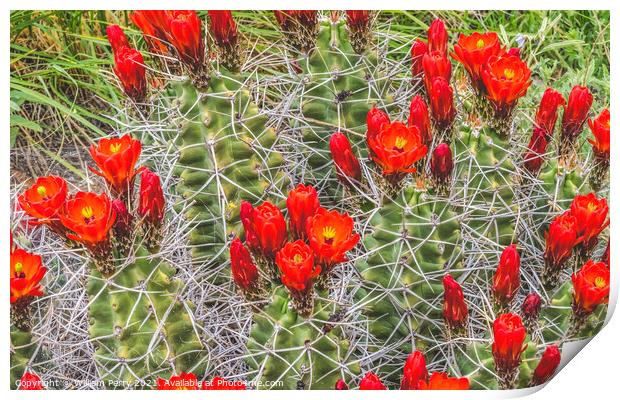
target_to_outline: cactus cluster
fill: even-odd
[[[560,92],[546,89],[535,116],[518,108],[533,84],[526,49],[507,48],[494,32],[462,34],[455,43],[441,20],[431,21],[427,38],[406,39],[411,55],[404,58],[390,50],[390,38],[375,36],[373,12],[276,11],[275,18],[284,33],[271,56],[250,58],[230,11],[209,11],[208,30],[194,11],[135,11],[131,20],[141,29],[150,55],[146,62],[117,25],[107,29],[115,58],[115,73],[129,99],[118,121],[140,139],[148,157],[139,162],[141,142],[128,136],[101,140],[90,149],[109,194],[81,192],[67,197],[67,184],[60,177],[41,178],[17,198],[28,222],[16,239],[36,250],[56,247],[64,252],[44,263],[51,269],[38,287],[45,271],[26,270],[16,249],[11,249],[11,378],[16,385],[25,371],[74,384],[85,376],[54,364],[63,350],[80,355],[83,370],[95,369],[96,383],[79,386],[113,388],[257,389],[508,389],[544,384],[557,371],[564,342],[591,337],[603,326],[609,296],[608,169],[609,169],[609,112],[588,120],[594,99],[586,87],[575,86],[566,101]],[[61,347],[44,338],[40,327],[51,317],[59,330],[65,317],[77,321],[86,347],[73,342]],[[73,312],[62,311],[63,288],[71,288],[81,300],[72,303]],[[58,290],[60,299],[41,297],[43,290]],[[36,231],[39,246],[24,241]],[[134,195],[135,180],[140,175],[140,196]],[[556,120],[561,118],[561,132],[556,133]]]

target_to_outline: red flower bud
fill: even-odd
[[[533,374],[532,379],[532,383],[534,386],[542,384],[548,381],[554,374],[561,361],[561,354],[557,345],[551,345],[547,346]]]
[[[441,182],[448,181],[451,176],[453,168],[453,164],[452,153],[450,147],[445,143],[440,143],[433,152],[430,163],[431,173],[433,177],[437,180]]]
[[[75,233],[67,233],[68,238],[84,244],[91,249],[101,243],[105,243],[109,241],[109,232],[116,219],[116,214],[111,205],[111,201],[107,194],[98,194],[87,192],[77,192],[76,194],[68,198],[60,217],[61,221],[66,228]]]
[[[252,226],[251,230],[256,236],[257,249],[264,258],[273,259],[276,253],[283,246],[287,239],[287,231],[285,219],[279,208],[268,202],[264,202],[263,204],[253,209],[251,220]]]
[[[459,283],[455,281],[451,275],[448,274],[443,277],[444,295],[443,314],[446,324],[452,329],[459,329],[464,327],[467,325],[468,315],[468,309],[464,299],[463,291]]]
[[[511,114],[518,99],[526,94],[531,82],[531,72],[528,66],[519,57],[507,55],[491,56],[486,64],[482,65],[481,70],[481,77],[487,92],[487,97],[492,104],[498,117],[503,118],[507,117]]]
[[[572,90],[569,96],[568,103],[564,112],[562,123],[562,139],[567,141],[573,139],[581,133],[584,124],[586,120],[593,101],[593,97],[587,87],[576,85]]]
[[[339,379],[336,383],[335,386],[335,390],[349,390],[349,388],[345,381],[343,379]]]
[[[120,48],[125,47],[130,47],[129,43],[122,29],[118,25],[114,24],[110,25],[106,28],[106,34],[111,45],[113,53],[117,53]]]
[[[346,10],[346,21],[349,29],[359,30],[357,31],[369,29],[370,21],[370,12],[367,10]]]
[[[303,240],[299,240],[295,242],[289,242],[276,253],[276,263],[281,273],[281,279],[283,284],[292,292],[306,292],[312,288],[314,279],[321,273],[321,267],[315,264],[314,254],[309,246]]]
[[[432,141],[432,132],[430,126],[429,114],[427,104],[421,95],[417,95],[412,98],[410,105],[410,112],[408,122],[408,126],[416,126],[420,132],[423,144],[430,148]]]
[[[499,55],[503,50],[497,34],[494,32],[481,33],[475,32],[468,36],[461,34],[458,41],[454,46],[454,52],[451,56],[456,60],[462,63],[470,78],[472,85],[478,92],[482,92],[484,88],[480,75],[480,68],[488,61],[491,56]]]
[[[415,351],[409,355],[404,366],[403,377],[401,383],[400,390],[416,390],[420,389],[421,384],[426,382],[428,378],[428,373],[424,356],[420,351]]]
[[[610,154],[610,112],[608,109],[604,109],[598,117],[594,120],[590,119],[588,123],[594,136],[594,140],[588,138],[588,140],[592,145],[593,153],[600,159],[609,160]]]
[[[238,287],[244,290],[252,290],[257,285],[258,279],[258,272],[257,268],[253,262],[249,252],[238,238],[236,238],[231,242],[230,249],[231,270],[233,278]]]
[[[53,228],[58,225],[58,215],[61,210],[67,196],[67,187],[65,179],[55,176],[48,176],[46,177],[39,177],[34,184],[24,191],[24,193],[18,196],[18,202],[20,206],[28,215],[37,220],[30,222],[35,225],[42,224],[49,225],[56,233],[61,233],[62,229],[58,227],[61,231]]]
[[[424,81],[427,92],[431,90],[433,81],[437,77],[443,77],[449,83],[451,76],[451,64],[448,58],[442,53],[435,51],[426,53],[422,58],[422,62],[424,74]]]
[[[572,275],[573,291],[574,289],[573,300],[573,310],[575,314],[587,315],[591,313],[601,304],[608,304],[610,289],[610,270],[605,263],[588,260],[578,272]]]
[[[409,127],[402,123],[398,122],[388,124],[384,124],[378,134],[369,138],[368,143],[373,161],[382,169],[382,173],[385,175],[415,172],[413,164],[423,158],[427,152],[427,147],[423,144],[419,129],[415,126]]]
[[[428,53],[428,47],[426,43],[420,39],[416,39],[413,44],[411,50],[412,67],[411,68],[412,72],[412,76],[415,78],[420,75],[423,71],[422,59],[425,54]]]
[[[547,135],[541,127],[534,127],[531,139],[528,145],[528,149],[523,156],[525,168],[533,174],[537,174],[539,171],[544,161],[543,157],[546,152],[546,150],[548,143]]]
[[[522,313],[525,318],[531,320],[537,320],[540,312],[541,306],[541,300],[540,296],[536,293],[529,293],[524,300],[522,306]]]
[[[563,214],[555,218],[551,223],[548,230],[545,235],[546,245],[544,256],[546,263],[552,266],[556,269],[561,267],[567,259],[571,256],[573,248],[577,243],[577,219],[568,211]]]
[[[494,341],[492,345],[492,350],[497,372],[511,371],[519,367],[521,360],[521,355],[527,347],[524,343],[526,336],[526,331],[523,325],[520,317],[514,314],[509,313],[507,314],[502,314],[493,322],[493,331]]]
[[[571,214],[576,218],[576,229],[577,235],[584,244],[589,247],[593,245],[592,241],[595,241],[600,233],[609,225],[608,214],[608,207],[606,199],[602,197],[599,200],[593,192],[586,195],[576,195],[571,205],[570,210]]]
[[[387,390],[386,386],[382,383],[378,376],[371,372],[368,372],[360,382],[359,390]]]
[[[252,205],[245,200],[241,202],[240,211],[240,219],[244,228],[245,236],[245,243],[251,251],[259,251],[260,247],[257,236],[253,229],[252,221],[254,209]]]
[[[17,248],[10,251],[10,303],[12,304],[21,299],[27,299],[34,297],[43,296],[43,291],[40,282],[48,270],[42,264],[41,256],[29,253],[22,249]]]
[[[219,376],[214,376],[210,382],[204,381],[202,385],[202,390],[246,390],[246,384],[242,381],[229,381]]]
[[[310,185],[306,186],[300,183],[296,188],[290,191],[286,202],[289,219],[289,228],[291,232],[296,238],[301,239],[306,237],[306,221],[313,216],[320,207],[318,196],[316,190]]]
[[[168,39],[168,35],[170,18],[165,10],[135,10],[130,16],[133,23],[142,31],[144,39],[148,46],[150,51],[157,54],[168,55],[169,53],[168,47],[166,43]]]
[[[566,103],[562,95],[558,92],[551,88],[547,88],[542,97],[536,115],[535,122],[535,126],[541,128],[543,132],[549,137],[553,136],[554,129],[558,115],[558,108],[565,105]]]
[[[18,387],[19,390],[42,390],[44,389],[42,381],[39,376],[33,373],[25,372],[21,378]]]
[[[140,202],[138,212],[142,217],[152,224],[157,225],[161,223],[164,217],[165,207],[165,201],[161,185],[159,176],[151,171],[147,167],[141,172],[140,197]]]
[[[339,132],[335,132],[330,139],[330,149],[338,174],[339,179],[345,184],[360,183],[362,177],[359,162],[352,149],[349,141],[345,135]]]
[[[126,95],[135,101],[140,101],[146,96],[147,90],[146,70],[142,54],[138,51],[130,47],[121,47],[115,52],[114,57],[115,64],[114,71],[121,82],[124,91]]]
[[[320,207],[316,212],[314,216],[307,221],[307,234],[310,245],[326,273],[336,264],[347,261],[346,253],[354,247],[360,239],[360,235],[353,232],[353,220],[346,214],[341,214],[334,210],[328,211]]]
[[[493,279],[493,292],[496,299],[500,304],[509,305],[519,288],[520,282],[520,257],[515,244],[512,244],[504,249],[501,255],[499,263]]]
[[[384,112],[378,109],[373,106],[367,114],[367,120],[366,118],[367,126],[367,141],[370,141],[371,138],[378,135],[384,125],[390,123],[390,119],[388,115]]]
[[[447,50],[448,34],[445,27],[444,22],[440,19],[435,19],[431,24],[428,30],[428,45],[429,51],[433,52],[435,51],[439,52],[445,56],[447,56]]]
[[[469,379],[465,377],[459,378],[449,377],[448,374],[441,372],[434,372],[431,376],[427,385],[426,382],[422,382],[420,389],[423,390],[469,390]]]
[[[128,211],[123,201],[119,199],[112,200],[112,208],[116,214],[116,220],[113,226],[113,230],[116,237],[121,240],[126,239],[130,239],[131,232],[132,228],[132,216]]]
[[[219,46],[234,46],[237,40],[237,27],[230,10],[209,10],[208,13],[211,21],[209,28],[211,34]]]
[[[199,390],[200,388],[198,381],[196,377],[193,373],[182,373],[177,376],[171,376],[169,380],[167,380],[160,378],[157,379],[157,390]]]
[[[100,171],[90,168],[96,174],[104,177],[115,193],[119,195],[123,195],[127,193],[131,193],[136,175],[139,171],[134,168],[139,159],[141,152],[141,141],[133,139],[127,134],[119,138],[101,139],[95,144],[91,145],[89,151],[92,158],[100,169]]]
[[[439,76],[434,79],[428,92],[430,100],[431,116],[440,129],[444,129],[450,127],[456,115],[456,110],[453,101],[453,91],[447,80]]]
[[[181,61],[196,70],[200,69],[204,63],[205,52],[204,43],[202,36],[202,24],[195,11],[191,10],[174,10],[168,11],[169,21],[169,39],[172,45],[174,46]]]

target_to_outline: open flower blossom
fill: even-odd
[[[165,10],[136,10],[129,15],[133,23],[142,31],[144,39],[150,51],[157,54],[168,55],[169,51],[167,44],[169,27],[169,16]]]
[[[279,208],[269,202],[264,202],[263,204],[251,210],[250,225],[250,236],[254,235],[255,239],[256,251],[266,258],[273,259],[276,253],[284,244],[288,237],[285,219]],[[246,229],[246,241],[248,232]]]
[[[403,376],[401,383],[400,390],[416,390],[420,389],[421,385],[428,380],[428,373],[424,356],[420,351],[415,351],[409,355],[405,363],[403,371]]]
[[[448,82],[450,82],[451,76],[451,64],[449,59],[444,54],[437,51],[433,51],[425,54],[422,58],[422,62],[424,74],[424,81],[427,92],[431,90],[432,86],[432,83],[436,77],[443,77]]]
[[[567,141],[571,141],[579,135],[588,116],[593,100],[593,96],[590,92],[587,87],[576,85],[572,89],[568,99],[568,103],[563,114],[562,125],[562,140]]]
[[[446,324],[452,329],[459,329],[465,327],[467,324],[469,314],[467,305],[465,301],[462,289],[459,283],[449,274],[446,274],[443,279],[444,294],[443,301],[443,314]]]
[[[354,232],[353,220],[349,215],[340,213],[334,210],[328,211],[319,207],[314,216],[307,223],[307,236],[311,247],[326,273],[336,264],[347,261],[346,253],[354,247],[360,239],[360,235]]]
[[[419,76],[423,71],[423,66],[422,62],[423,56],[428,52],[428,48],[427,43],[419,39],[416,39],[413,44],[411,50],[411,54],[412,64],[411,68],[412,72],[412,76],[415,78]]]
[[[415,171],[413,164],[425,156],[427,152],[427,148],[422,142],[422,138],[419,129],[415,126],[408,126],[400,122],[396,122],[388,124],[384,124],[378,134],[368,138],[368,143],[373,161],[381,168],[384,175],[409,173]]]
[[[113,69],[121,83],[124,91],[127,96],[135,101],[140,101],[144,99],[147,93],[147,88],[146,69],[142,54],[137,50],[129,46],[125,46],[118,49],[114,54],[114,59],[115,65]]]
[[[545,261],[555,269],[559,269],[571,255],[573,249],[577,243],[577,219],[568,211],[556,217],[551,223],[548,230],[545,235],[546,245],[544,256]]]
[[[577,235],[580,239],[587,247],[591,247],[597,239],[599,234],[603,230],[609,225],[608,212],[609,211],[606,199],[604,197],[598,198],[593,192],[586,195],[576,195],[571,203],[570,212],[576,219],[576,229]]]
[[[289,228],[292,234],[297,238],[306,238],[306,226],[307,220],[313,216],[319,208],[320,206],[318,195],[315,188],[310,185],[299,184],[296,188],[290,191],[286,201],[289,220]]]
[[[480,94],[484,89],[480,74],[481,67],[488,61],[491,56],[496,56],[501,54],[503,50],[496,32],[489,32],[481,33],[475,32],[470,35],[461,34],[457,42],[454,46],[454,53],[452,53],[452,57],[463,65],[469,76],[472,85]]]
[[[373,106],[368,112],[366,119],[367,127],[367,131],[366,136],[368,141],[379,134],[383,126],[390,123],[390,119],[388,115],[384,112],[380,110]]]
[[[66,228],[73,233],[66,234],[68,238],[82,243],[91,249],[101,243],[105,243],[109,241],[109,232],[116,219],[116,214],[111,205],[111,201],[106,193],[98,194],[87,192],[77,192],[76,194],[68,198],[63,211],[60,216],[61,221]]]
[[[435,19],[431,24],[429,28],[427,33],[428,39],[428,47],[430,52],[438,51],[445,56],[443,57],[447,57],[448,34],[446,30],[444,22],[440,19]]]
[[[141,173],[140,192],[140,200],[138,212],[147,222],[153,225],[160,225],[163,220],[165,211],[165,200],[159,176],[148,168],[144,168]]]
[[[493,324],[493,338],[492,351],[497,371],[511,371],[517,368],[521,362],[521,355],[528,345],[524,343],[526,336],[526,331],[519,316],[511,313],[499,315]]]
[[[535,118],[535,127],[541,128],[548,138],[552,138],[558,116],[558,110],[560,106],[563,106],[567,103],[561,94],[552,88],[547,88],[542,97]]]
[[[492,104],[495,110],[496,116],[500,118],[505,118],[509,116],[514,108],[518,99],[525,95],[531,83],[531,71],[525,62],[518,57],[505,54],[506,55],[492,56],[488,59],[487,63],[482,65],[481,70],[481,76],[486,92],[486,96]]]
[[[204,381],[202,385],[202,390],[246,390],[246,385],[241,381],[229,381],[219,376],[214,376],[211,381]]]
[[[106,34],[109,42],[110,42],[113,52],[114,53],[118,52],[118,50],[124,47],[130,47],[129,43],[122,29],[117,24],[113,24],[106,27]]]
[[[24,193],[18,196],[18,202],[21,208],[31,217],[35,219],[31,224],[46,224],[57,232],[58,219],[58,215],[63,206],[67,196],[67,185],[65,179],[55,176],[38,177],[34,184],[25,190]]]
[[[542,165],[545,160],[543,157],[546,152],[549,137],[545,132],[543,128],[538,127],[534,127],[527,149],[523,156],[524,164],[525,168],[533,174],[535,174],[539,172]]]
[[[428,91],[428,95],[430,99],[430,107],[433,120],[439,129],[445,129],[451,127],[456,115],[456,110],[454,106],[454,99],[453,90],[448,82],[445,78],[438,76],[432,81],[432,85]]]
[[[43,296],[43,291],[40,282],[48,270],[42,264],[42,258],[38,255],[32,254],[22,249],[16,248],[10,252],[10,300],[11,304],[18,302],[22,299],[27,300],[33,297]]]
[[[408,125],[417,127],[421,135],[423,144],[430,148],[433,139],[430,125],[430,121],[428,107],[422,96],[417,95],[412,98],[409,110],[410,112],[408,120]]]
[[[605,263],[588,260],[578,272],[572,275],[573,291],[574,291],[573,300],[573,308],[575,313],[581,315],[587,315],[593,312],[600,304],[608,304],[610,289],[610,270]]]
[[[169,37],[170,43],[174,46],[181,61],[192,68],[195,71],[199,70],[204,64],[205,52],[205,47],[202,35],[202,23],[194,10],[173,10],[168,12],[169,22]]]
[[[382,383],[379,377],[375,374],[369,371],[362,379],[359,386],[359,390],[387,390],[386,386]]]
[[[500,257],[500,260],[494,276],[492,290],[497,301],[501,304],[508,305],[512,300],[518,291],[520,284],[520,257],[515,244],[512,244],[504,249]]]
[[[321,267],[315,263],[314,255],[311,248],[301,240],[294,242],[289,242],[276,253],[276,263],[281,273],[281,278],[282,282],[287,288],[293,292],[306,292],[312,288],[315,278],[321,273]]]
[[[594,137],[594,139],[587,139],[592,145],[593,152],[597,158],[608,161],[610,156],[610,112],[608,109],[604,109],[597,118],[588,120],[588,123]]]
[[[532,383],[534,386],[542,384],[548,381],[554,374],[561,361],[561,354],[557,345],[548,345],[542,355],[540,360],[532,375]]]
[[[469,390],[469,379],[465,377],[459,378],[453,377],[449,377],[447,373],[443,372],[433,372],[428,382],[422,382],[420,388],[422,390]]]
[[[349,141],[345,135],[339,132],[335,132],[330,139],[330,150],[340,181],[346,184],[351,185],[357,182],[361,182],[362,175],[359,161],[355,155]]]
[[[172,376],[167,380],[160,378],[157,379],[157,390],[199,390],[200,386],[198,381],[196,377],[193,373],[186,373],[182,372],[179,376]]]
[[[252,291],[257,285],[259,276],[257,268],[253,261],[249,251],[245,248],[240,239],[236,238],[231,242],[230,249],[231,270],[233,279],[239,288],[245,291]]]
[[[19,383],[18,388],[20,390],[44,390],[43,383],[39,376],[33,373],[25,372],[22,376]]]
[[[140,170],[135,168],[141,153],[141,142],[127,134],[119,138],[104,138],[99,140],[96,145],[91,145],[89,152],[94,161],[100,170],[89,168],[96,174],[104,177],[115,193],[122,195],[126,193],[131,193],[135,178]]]
[[[209,30],[219,46],[234,46],[237,40],[237,27],[230,10],[209,10],[208,12],[210,20]]]

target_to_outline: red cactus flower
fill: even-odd
[[[531,72],[526,63],[522,61],[519,57],[507,55],[502,55],[498,56],[491,56],[481,69],[481,78],[486,89],[487,97],[493,104],[497,117],[504,118],[510,115],[518,99],[526,94],[531,82]]]
[[[151,51],[158,54],[167,55],[169,54],[168,46],[166,44],[168,37],[167,33],[169,30],[169,16],[165,10],[137,10],[130,14],[130,17],[133,23],[142,31],[144,39]]]
[[[493,331],[494,341],[492,345],[492,351],[497,371],[510,371],[518,368],[521,362],[521,355],[528,345],[524,343],[526,335],[526,331],[519,316],[511,313],[499,315],[493,324]]]
[[[541,307],[541,300],[540,296],[536,293],[529,293],[524,300],[521,308],[524,318],[531,320],[535,320],[538,319]]]
[[[113,226],[114,235],[118,238],[124,238],[129,239],[131,234],[132,226],[132,215],[129,213],[125,204],[122,200],[118,199],[112,200],[112,208],[116,214],[116,220]]]
[[[437,76],[432,82],[431,86],[428,91],[430,102],[431,114],[433,119],[440,129],[444,129],[450,127],[456,115],[456,111],[453,100],[453,91],[447,80],[440,76]]]
[[[413,164],[425,156],[428,148],[422,143],[422,138],[419,129],[414,126],[408,127],[404,124],[399,122],[395,122],[390,124],[384,124],[378,135],[370,137],[368,143],[373,161],[382,168],[382,173],[385,175],[415,172]]]
[[[610,270],[605,263],[588,260],[578,272],[572,275],[572,280],[574,293],[573,298],[573,308],[576,314],[588,315],[594,311],[596,307],[602,304],[608,304],[610,289]]]
[[[472,85],[479,93],[485,89],[480,76],[481,67],[488,61],[491,56],[496,56],[501,54],[503,50],[497,34],[498,33],[492,32],[481,33],[475,32],[470,35],[466,35],[460,34],[458,42],[454,46],[454,52],[451,56],[456,60],[462,63],[470,78]]]
[[[426,383],[428,377],[428,373],[424,356],[420,351],[415,351],[409,355],[404,366],[403,375],[401,382],[400,390],[419,390],[422,383]]]
[[[126,95],[135,101],[141,101],[147,95],[147,89],[146,70],[142,54],[137,50],[130,47],[121,47],[115,52],[114,57],[115,64],[114,71],[121,82],[124,91]]]
[[[82,243],[91,248],[101,243],[109,241],[109,232],[116,219],[116,214],[111,205],[111,201],[107,194],[97,194],[89,192],[78,192],[74,195],[69,197],[60,216],[61,221],[66,228],[74,233],[67,233],[68,238]]]
[[[10,300],[11,304],[16,302],[21,299],[26,299],[32,297],[43,296],[43,291],[40,282],[48,270],[42,264],[41,256],[29,253],[22,249],[17,248],[10,252]]]
[[[307,27],[312,26],[316,24],[318,15],[317,10],[274,10],[274,14],[278,22],[284,31],[287,32],[292,25],[293,24],[300,24]]]
[[[408,122],[408,126],[416,126],[420,132],[423,144],[430,148],[432,141],[432,132],[430,126],[428,107],[422,96],[417,95],[412,98],[409,109],[410,111]]]
[[[115,193],[120,194],[130,193],[136,176],[139,171],[135,167],[141,153],[141,142],[127,134],[119,138],[101,139],[95,144],[91,145],[89,151],[91,156],[101,171],[90,168],[96,174],[104,177]]]
[[[342,379],[340,379],[336,382],[334,390],[349,390],[349,388],[345,381]]]
[[[551,88],[547,88],[542,97],[536,114],[535,122],[535,126],[541,128],[544,133],[549,137],[553,136],[554,130],[558,115],[558,108],[565,105],[566,101],[560,93]]]
[[[129,43],[122,29],[118,25],[114,24],[110,25],[106,28],[106,34],[111,45],[113,53],[117,53],[120,48],[126,47],[130,47]]]
[[[413,44],[411,50],[412,68],[411,66],[412,74],[414,78],[420,75],[423,71],[422,59],[425,54],[428,53],[428,47],[426,43],[420,39],[416,39]]]
[[[314,279],[321,273],[321,267],[315,264],[314,255],[311,248],[301,240],[294,242],[289,242],[276,253],[276,263],[281,273],[281,279],[283,284],[291,291],[304,292],[312,288]]]
[[[221,46],[227,46],[234,45],[237,40],[237,27],[230,10],[209,10],[208,12],[210,19],[209,29],[216,42]]]
[[[198,381],[196,377],[193,373],[186,373],[182,372],[179,376],[171,376],[169,380],[167,380],[160,378],[157,379],[157,390],[199,390],[200,386]]]
[[[346,21],[348,26],[357,30],[362,30],[367,29],[370,23],[370,11],[366,10],[346,10]]]
[[[464,327],[467,325],[468,315],[468,308],[465,302],[462,289],[458,282],[456,282],[450,274],[446,274],[443,279],[444,293],[443,314],[446,324],[452,329],[459,329]]]
[[[544,161],[545,161],[543,157],[546,152],[546,150],[548,143],[548,136],[542,128],[538,127],[534,127],[532,135],[526,151],[523,156],[524,164],[525,168],[533,174],[537,174],[539,171]]]
[[[138,210],[138,213],[150,223],[156,225],[160,224],[164,217],[165,209],[165,201],[159,176],[147,168],[144,168],[141,173],[140,194],[140,202]]]
[[[247,201],[242,201],[240,208],[240,219],[244,228],[245,236],[245,243],[251,251],[259,251],[260,245],[258,241],[256,234],[253,229],[252,222],[252,217],[254,210],[253,206]]]
[[[286,223],[283,215],[279,208],[268,202],[264,202],[263,204],[253,209],[251,219],[252,227],[250,231],[256,235],[256,241],[257,249],[263,257],[272,259],[277,251],[283,246],[287,239],[287,232]]]
[[[204,381],[202,387],[203,390],[246,390],[246,385],[241,381],[229,381],[223,378],[218,376],[214,376],[210,382]]]
[[[451,76],[451,64],[448,58],[443,53],[436,51],[427,53],[422,57],[422,62],[424,74],[424,81],[427,92],[429,92],[432,88],[432,83],[436,77],[443,77],[449,83]]]
[[[25,372],[22,376],[19,383],[18,388],[20,390],[42,390],[44,389],[42,381],[39,376],[33,373]]]
[[[390,119],[388,115],[384,112],[380,110],[373,106],[367,114],[367,120],[366,118],[367,126],[367,141],[370,141],[370,139],[378,135],[381,130],[383,125],[390,124]]]
[[[361,182],[362,175],[359,162],[352,149],[349,141],[345,135],[339,132],[335,132],[330,139],[330,151],[335,164],[340,181],[346,184],[352,184],[355,182]]]
[[[359,390],[387,390],[386,386],[383,384],[378,376],[371,372],[368,372],[362,379],[359,386]]]
[[[423,390],[469,390],[469,379],[465,377],[460,378],[450,377],[446,373],[440,372],[434,372],[431,376],[428,383],[422,382],[420,389]]]
[[[532,383],[534,386],[542,384],[548,381],[554,374],[561,361],[561,354],[557,345],[551,345],[547,346],[533,374],[532,379]]]
[[[243,245],[240,239],[236,238],[231,242],[230,249],[230,255],[232,275],[237,286],[243,290],[250,290],[256,287],[258,280],[258,272],[257,268],[253,262],[250,253]]]
[[[51,226],[55,224],[58,218],[58,215],[66,199],[67,193],[67,187],[65,179],[55,176],[48,176],[46,177],[39,177],[34,184],[24,191],[24,193],[18,196],[18,202],[20,206],[27,214],[35,219],[31,224],[46,224]]]
[[[506,305],[510,303],[520,287],[520,257],[515,244],[512,244],[504,249],[501,255],[499,263],[493,279],[493,293],[498,302]]]
[[[588,140],[592,145],[593,153],[600,159],[609,160],[610,154],[610,112],[608,109],[604,109],[596,119],[587,121],[594,136],[594,140],[588,138]]]
[[[168,11],[169,23],[169,40],[176,50],[181,61],[196,70],[200,69],[204,63],[205,51],[204,42],[202,36],[202,23],[194,10],[174,10]]]
[[[583,126],[586,120],[593,101],[593,97],[587,87],[577,85],[573,87],[569,96],[568,103],[564,112],[562,122],[562,136],[563,140],[571,140],[581,133]]]
[[[576,228],[577,236],[581,239],[585,246],[589,248],[593,245],[601,231],[605,229],[609,224],[608,215],[609,210],[606,199],[602,196],[599,200],[593,192],[586,195],[576,195],[571,204],[570,211],[576,220]]]
[[[452,153],[450,148],[448,144],[444,143],[440,143],[434,150],[431,157],[430,165],[431,173],[434,178],[439,181],[446,181],[450,179],[452,173],[453,167],[453,162]]]
[[[547,263],[557,268],[563,265],[566,260],[571,256],[573,249],[577,243],[577,220],[570,212],[567,212],[555,218],[551,223],[548,230],[545,235],[546,243],[546,247],[544,257]]]
[[[360,239],[360,235],[353,232],[353,220],[346,214],[341,214],[334,210],[328,211],[320,207],[315,214],[307,223],[307,233],[310,245],[326,273],[336,264],[347,261],[346,253],[354,247]]]
[[[431,24],[428,30],[428,45],[429,51],[433,52],[436,51],[441,53],[445,56],[447,56],[447,50],[448,34],[445,27],[444,22],[440,19],[435,19]]]
[[[313,216],[319,208],[320,205],[317,193],[314,187],[307,185],[299,184],[296,188],[290,191],[286,201],[289,218],[289,228],[292,234],[297,238],[306,238],[306,221]]]

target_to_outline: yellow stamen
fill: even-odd
[[[407,139],[406,139],[402,137],[397,137],[395,143],[395,147],[398,149],[403,149],[407,143],[408,142]]]
[[[330,226],[326,226],[328,227],[324,227],[322,232],[324,239],[328,240],[334,238],[336,234],[336,229]]]
[[[16,262],[14,266],[14,269],[16,273],[21,273],[23,269],[23,264],[20,262]]]
[[[47,193],[46,187],[41,185],[37,187],[37,192],[40,196],[45,197]]]
[[[514,70],[506,68],[504,71],[504,75],[506,79],[510,80],[514,78],[515,74]]]
[[[88,206],[83,208],[82,208],[81,212],[83,217],[86,219],[89,219],[93,217],[93,212],[92,207]]]
[[[295,254],[293,258],[294,262],[297,263],[301,263],[303,261],[303,257],[299,254]]]
[[[120,144],[122,143],[112,143],[109,148],[112,153],[116,153],[120,151],[122,145]]]
[[[599,288],[605,287],[606,285],[606,280],[602,277],[596,277],[594,282],[596,287]]]
[[[484,47],[485,44],[484,41],[485,40],[479,39],[476,45],[478,49],[479,47],[479,49]]]
[[[597,208],[598,208],[596,203],[591,202],[589,203],[588,204],[587,209],[589,212],[593,212],[597,210]]]

